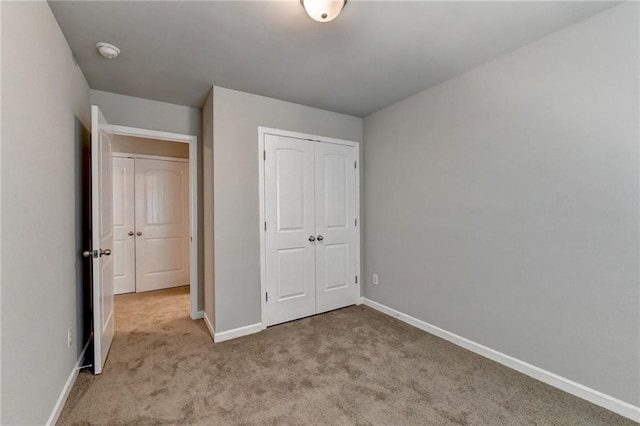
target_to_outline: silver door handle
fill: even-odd
[[[99,254],[101,256],[105,255],[106,256],[112,255],[111,254],[111,250],[109,249],[100,249]]]
[[[316,239],[312,234],[310,237],[309,235],[309,240],[310,242],[314,242]]]
[[[324,237],[322,235],[318,235],[317,238],[318,241],[323,241]]]
[[[88,258],[92,256],[92,251],[83,251],[82,256],[86,258]]]
[[[136,234],[137,236],[141,236],[142,234],[141,230],[140,232],[139,230]]]
[[[128,234],[129,236],[133,236],[134,235],[134,231],[129,231]]]

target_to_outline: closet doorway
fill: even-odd
[[[113,207],[113,240],[114,293],[119,294],[150,291],[188,285],[190,296],[190,315],[192,319],[202,318],[202,313],[198,309],[198,282],[197,169],[197,138],[194,136],[112,125],[108,127],[112,135]]]
[[[260,167],[261,245],[262,292],[262,324],[268,326],[340,308],[358,303],[360,296],[359,280],[360,270],[359,191],[359,143],[274,129],[259,128]]]
[[[114,150],[113,163],[114,293],[118,294],[149,291],[189,285],[190,281],[189,266],[189,229],[188,146],[166,141],[158,141],[149,149],[126,149],[128,141],[143,146],[146,140],[135,141],[128,137],[114,136],[113,141]],[[141,155],[129,151],[157,151],[174,151],[176,157]]]

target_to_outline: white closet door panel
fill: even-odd
[[[317,239],[316,246],[316,311],[320,313],[354,304],[357,300],[358,290],[356,279],[358,261],[357,256],[358,231],[355,223],[358,205],[356,186],[356,151],[354,147],[322,142],[315,142],[315,218]]]
[[[136,291],[135,282],[136,267],[135,262],[135,236],[128,234],[134,232],[135,226],[134,185],[134,158],[113,157],[113,219],[114,239],[113,244],[114,294],[130,293]]]
[[[135,159],[135,205],[136,227],[136,288],[138,292],[181,286],[189,284],[189,214],[188,210],[189,182],[188,163],[145,159]]]
[[[314,151],[313,142],[281,136],[265,135],[265,217],[267,225],[266,238],[266,296],[266,325],[272,325],[315,314],[315,252],[314,243],[308,239],[314,235]]]

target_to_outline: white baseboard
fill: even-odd
[[[204,317],[204,311],[198,311],[193,315],[191,315],[191,319],[194,320],[203,319]]]
[[[58,420],[64,406],[77,377],[88,347],[92,340],[89,339],[82,350],[66,382],[58,398],[51,414],[46,423],[47,426],[54,426]]]
[[[214,333],[214,342],[217,343],[251,334],[259,332],[265,329],[261,323],[258,323],[250,325],[218,333]]]
[[[443,339],[536,379],[559,389],[635,421],[640,422],[640,407],[633,405],[563,377],[480,344],[413,317],[364,297],[363,303],[367,306],[393,317]]]
[[[356,300],[356,305],[360,305],[364,303],[364,298],[363,296],[359,296]]]
[[[207,313],[203,311],[203,318],[206,325],[209,331],[212,338],[215,341],[214,337],[215,335],[214,327],[206,314]]]

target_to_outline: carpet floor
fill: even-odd
[[[94,376],[89,372],[80,372],[57,424],[182,424],[193,425],[248,424],[299,425],[306,424],[365,425],[631,425],[635,423],[364,306],[355,306],[269,328],[263,332],[214,345],[203,321],[190,320],[188,287],[116,297],[115,338],[102,375]]]

